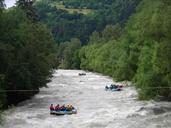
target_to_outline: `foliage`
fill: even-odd
[[[113,38],[109,38],[108,35],[110,36],[112,26],[102,32],[103,34],[95,32],[92,35],[90,39],[89,45],[84,47],[80,50],[81,68],[95,71],[107,74],[112,76],[118,80],[132,80],[135,84],[139,91],[139,95],[140,99],[147,99],[163,97],[167,99],[171,100],[171,60],[171,35],[171,30],[170,32],[171,24],[171,14],[170,16],[171,8],[171,1],[167,0],[143,0],[138,6],[135,14],[133,14],[126,24],[124,31],[119,31],[118,35],[122,35],[116,39],[113,33]],[[105,37],[110,40],[104,40]],[[99,44],[99,40],[101,41]]]
[[[37,21],[38,19],[35,8],[33,6],[33,2],[34,4],[35,0],[17,0],[16,3],[17,6],[24,10],[24,11],[29,19],[33,21]]]
[[[65,68],[78,69],[80,64],[80,61],[78,55],[78,51],[81,47],[81,43],[79,39],[75,38],[71,39],[71,40],[72,41],[63,43],[60,44],[58,49],[59,49],[57,54],[59,59],[59,67],[61,68]]]
[[[119,23],[124,24],[130,15],[134,12],[135,8],[139,2],[140,0],[108,0],[50,0],[52,1],[46,0],[36,1],[35,7],[37,10],[39,17],[40,21],[41,21],[46,24],[51,29],[56,41],[60,43],[68,41],[72,38],[77,38],[81,40],[82,44],[87,44],[90,35],[95,31],[100,32],[104,29],[106,25],[110,24],[113,25],[117,23]],[[75,10],[82,10],[91,9],[90,13],[79,13],[79,11],[76,11],[73,13],[68,12],[68,10]]]
[[[0,68],[0,106],[4,108],[11,104],[15,104],[29,97],[39,91],[39,87],[45,86],[48,81],[49,81],[51,76],[52,70],[55,64],[55,44],[52,36],[48,29],[45,26],[38,22],[34,22],[26,16],[28,15],[23,10],[17,7],[11,9],[7,11],[4,10],[0,18],[0,34],[1,32],[0,39],[0,61],[1,59]],[[38,90],[33,92],[21,91],[16,91],[19,90]]]

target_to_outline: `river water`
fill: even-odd
[[[78,70],[57,70],[54,74],[52,80],[53,81],[48,84],[48,88],[41,88],[39,93],[29,100],[23,102],[19,104],[19,105],[4,112],[3,117],[4,121],[0,128],[171,128],[171,103],[167,102],[141,101],[136,100],[137,98],[137,94],[134,88],[130,86],[124,87],[123,91],[117,92],[111,92],[104,89],[105,85],[110,84],[113,82],[111,78],[97,74],[89,72],[88,71],[86,76],[78,76],[78,73],[83,72]],[[51,103],[56,104],[73,104],[78,110],[77,114],[61,116],[49,115],[49,106]]]

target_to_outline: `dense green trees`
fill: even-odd
[[[28,18],[26,11],[19,7],[15,7],[8,10],[8,11],[4,10],[0,15],[0,34],[1,32],[0,39],[0,108],[5,107],[11,104],[15,104],[29,97],[39,91],[39,87],[45,86],[47,82],[48,82],[52,72],[52,68],[55,66],[55,44],[52,36],[49,30],[42,24],[38,22],[33,21],[32,19]],[[19,91],[22,90],[37,90],[32,92],[30,91]]]
[[[35,6],[38,11],[38,14],[40,19],[43,23],[47,24],[50,29],[51,29],[56,41],[59,42],[63,42],[68,41],[72,38],[77,38],[81,40],[82,44],[87,44],[89,37],[92,33],[94,31],[100,32],[104,29],[107,24],[115,24],[119,22],[123,25],[130,15],[134,12],[135,8],[139,2],[141,0],[87,0],[50,0],[52,1],[45,0],[41,0],[36,3]],[[61,3],[69,8],[77,8],[88,9],[86,8],[92,9],[92,11],[86,15],[78,12],[72,13],[72,14],[65,10],[54,6],[55,5],[61,4]]]
[[[128,44],[130,48],[130,53],[128,54],[128,58],[129,58],[132,70],[134,73],[134,79],[136,83],[137,87],[141,89],[141,93],[140,98],[144,99],[145,98],[149,98],[157,96],[163,96],[170,97],[170,89],[168,88],[159,88],[162,87],[168,87],[171,85],[167,82],[169,81],[169,77],[165,78],[170,74],[171,71],[168,67],[166,71],[162,70],[160,65],[164,62],[164,66],[169,67],[170,63],[171,62],[169,57],[171,56],[169,54],[170,48],[169,42],[170,38],[170,31],[169,29],[171,24],[170,19],[171,21],[169,14],[171,11],[171,2],[166,3],[165,5],[165,1],[158,0],[154,2],[153,0],[150,1],[144,0],[140,8],[137,12],[137,13],[130,21],[127,26],[127,32],[132,40],[133,38],[132,43]],[[163,54],[165,55],[161,57],[162,53]],[[131,62],[135,62],[133,63],[131,65]],[[167,43],[167,47],[166,49],[166,45]],[[165,72],[164,74],[162,73]]]
[[[119,39],[118,38],[107,40],[103,43],[99,44],[99,40],[103,40],[102,36],[99,38],[99,33],[93,33],[89,45],[82,48],[80,52],[81,64],[81,68],[95,71],[111,75],[118,80],[132,80],[135,84],[139,91],[139,95],[140,99],[145,99],[158,98],[162,96],[168,99],[171,99],[171,86],[170,82],[171,78],[171,35],[171,30],[170,32],[171,24],[171,15],[169,15],[171,11],[171,2],[167,0],[143,0],[138,7],[135,14],[131,16],[125,27],[124,31]],[[103,34],[105,38],[108,37],[108,34]],[[101,33],[108,33],[105,30]],[[110,35],[110,30],[107,30],[109,33]]]
[[[59,60],[58,59],[59,63],[59,68],[64,68],[69,69],[67,68],[74,69],[79,69],[80,64],[80,60],[78,54],[79,56],[78,52],[80,51],[77,51],[81,48],[81,44],[80,40],[76,38],[72,38],[70,42],[61,43],[58,48],[58,51],[57,56]]]
[[[17,0],[16,3],[17,6],[23,10],[24,10],[24,11],[29,19],[33,21],[37,21],[38,20],[38,16],[37,16],[35,8],[34,9],[33,4],[35,0]]]

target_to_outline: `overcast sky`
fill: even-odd
[[[15,5],[16,0],[5,0],[5,3],[7,8],[11,7]]]

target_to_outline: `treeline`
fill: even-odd
[[[58,64],[58,67],[64,69],[80,69],[80,64],[79,51],[81,47],[81,44],[80,40],[76,38],[72,38],[69,42],[61,43],[58,47],[57,54],[58,62],[57,60]]]
[[[130,15],[134,12],[135,8],[141,0],[87,0],[42,0],[36,2],[35,6],[38,12],[39,17],[42,22],[46,24],[51,30],[56,41],[57,42],[62,43],[60,42],[70,41],[71,38],[77,38],[81,40],[82,44],[87,44],[90,35],[91,35],[93,31],[97,31],[100,32],[104,29],[107,24],[115,24],[119,22],[123,25]],[[56,8],[55,4],[62,4],[67,8],[80,8],[84,9],[87,8],[92,9],[92,12],[86,15],[76,12],[72,14],[65,10],[59,9],[61,8]],[[88,7],[90,6],[98,6],[96,7]]]
[[[138,89],[139,93],[139,98],[144,99],[159,98],[164,97],[164,99],[171,100],[171,28],[171,14],[170,16],[171,8],[171,0],[143,0],[136,9],[136,13],[131,16],[123,30],[116,27],[109,27],[110,31],[105,30],[101,33],[95,32],[91,35],[89,45],[82,48],[79,53],[79,56],[81,60],[81,65],[80,65],[82,69],[94,71],[109,75],[118,80],[131,80],[135,85]],[[104,40],[106,36],[109,40]]]
[[[58,62],[57,60],[59,69],[60,68],[69,69],[80,69],[81,61],[79,56],[79,52],[81,48],[82,47],[81,42],[78,38],[72,38],[71,40],[67,42],[61,43],[58,46],[57,54]],[[89,44],[93,44],[93,43],[98,41],[99,43],[106,42],[110,40],[119,38],[122,32],[122,30],[121,25],[117,24],[115,25],[107,25],[103,31],[101,32],[94,31],[90,37],[90,39]]]
[[[45,86],[50,79],[52,71],[55,65],[56,48],[54,40],[52,35],[48,29],[44,25],[39,22],[36,16],[35,10],[32,5],[34,2],[26,0],[21,0],[17,1],[17,6],[9,9],[4,9],[4,4],[3,0],[0,0],[0,42],[0,109],[5,108],[9,105],[17,103],[28,98],[38,92],[39,88]],[[32,89],[34,91],[28,91]]]

